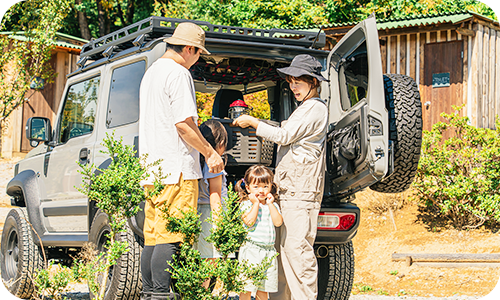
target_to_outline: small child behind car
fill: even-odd
[[[221,257],[213,245],[204,240],[210,235],[210,231],[212,224],[207,221],[211,213],[214,218],[222,207],[223,199],[227,197],[226,174],[225,170],[216,174],[210,173],[207,165],[202,156],[200,160],[203,178],[199,179],[199,193],[197,210],[200,218],[202,230],[196,247],[200,252],[202,258],[213,260]],[[217,152],[219,155],[223,155],[226,149],[228,137],[224,126],[218,121],[211,119],[200,125],[199,129],[204,137]],[[204,283],[204,287],[208,287],[209,280]]]
[[[248,229],[248,240],[240,249],[238,259],[254,265],[260,264],[266,258],[274,257],[271,265],[266,273],[267,279],[262,281],[256,286],[249,283],[244,287],[245,292],[240,293],[240,300],[251,300],[251,293],[256,293],[256,299],[268,299],[268,292],[278,292],[278,273],[276,251],[274,247],[275,241],[275,226],[280,227],[283,221],[277,201],[277,187],[273,180],[273,172],[266,167],[261,165],[254,165],[247,170],[243,179],[236,184],[236,191],[239,193],[241,201],[241,208],[244,212],[243,216],[243,220]]]

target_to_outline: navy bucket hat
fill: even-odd
[[[306,75],[313,77],[321,81],[329,81],[321,75],[321,71],[322,67],[321,63],[315,58],[313,56],[306,54],[302,54],[294,57],[289,67],[281,68],[277,69],[277,70],[281,77],[286,78],[287,75],[297,78],[301,76]]]

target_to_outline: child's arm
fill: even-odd
[[[259,200],[253,194],[249,194],[249,199],[252,203],[252,207],[248,213],[243,214],[242,218],[245,224],[249,227],[253,226],[256,220],[257,220],[259,209]]]
[[[280,213],[274,204],[274,197],[273,195],[269,193],[267,196],[267,198],[266,203],[269,207],[271,218],[273,222],[274,226],[279,227],[282,225],[283,221],[282,215]]]
[[[222,179],[222,175],[213,178],[209,178],[208,180],[210,199],[210,205],[212,213],[215,215],[220,211],[221,205],[221,201]]]

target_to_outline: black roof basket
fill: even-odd
[[[153,16],[91,41],[83,46],[80,55],[81,59],[97,60],[104,57],[109,57],[115,53],[134,47],[141,46],[150,41],[163,37],[167,37],[173,34],[177,24],[188,21],[196,24],[200,26],[205,30],[207,42],[213,39],[223,40],[227,39],[254,42],[268,43],[303,47],[308,48],[312,47],[319,48],[324,47],[326,40],[326,36],[324,32],[316,32],[284,29],[258,29],[217,25],[213,25],[207,22]]]

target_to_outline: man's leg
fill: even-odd
[[[144,246],[143,250],[141,254],[141,269],[143,288],[143,299],[147,299],[151,294],[153,291],[153,286],[151,268],[151,260],[153,252],[155,247],[153,246]]]
[[[178,249],[178,244],[177,243],[173,244],[158,244],[154,247],[154,251],[151,258],[151,269],[153,285],[153,289],[155,293],[170,293],[170,288],[171,274],[170,272],[172,268],[169,264],[172,260],[172,255],[175,254]]]
[[[143,286],[143,294],[141,298],[146,300],[150,298],[153,291],[153,286],[151,270],[151,259],[154,249],[156,243],[154,230],[155,210],[154,206],[151,200],[146,200],[144,211],[145,213],[145,218],[143,231],[144,235],[144,241],[145,245],[141,254],[141,270]],[[148,188],[146,186],[146,191]]]
[[[182,217],[181,211],[196,210],[198,194],[198,180],[183,180],[182,174],[177,184],[167,185],[161,193],[153,200],[155,207],[155,237],[156,245],[152,255],[151,264],[153,288],[153,299],[175,299],[169,294],[171,273],[167,270],[172,270],[168,262],[172,261],[172,256],[177,251],[179,242],[181,242],[183,238],[182,234],[176,233],[172,233],[166,230],[166,225],[167,221],[164,217],[163,209],[169,207],[169,215],[176,217]]]

